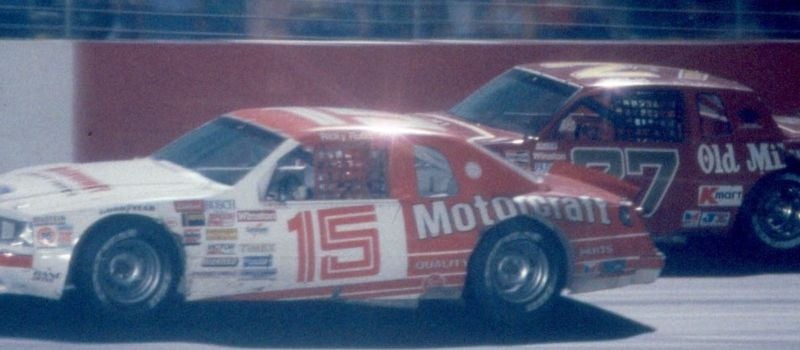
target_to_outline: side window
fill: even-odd
[[[682,142],[684,138],[685,119],[681,94],[677,91],[630,91],[623,94],[613,96],[610,108],[615,115],[615,138],[619,141],[642,142]]]
[[[417,180],[417,189],[419,196],[427,198],[450,196],[457,193],[457,183],[447,159],[438,151],[430,147],[414,145],[415,169]]]
[[[369,143],[349,143],[343,145],[335,144],[319,147],[314,154],[314,158],[316,170],[316,185],[317,199],[379,199],[388,197],[388,185],[386,169],[388,165],[388,151],[385,146],[376,146]]]
[[[278,165],[272,176],[267,190],[266,199],[279,201],[312,199],[314,196],[314,177],[313,157],[310,151],[302,147],[298,147],[284,156],[278,161]]]
[[[614,140],[614,127],[610,120],[601,116],[600,114],[585,106],[582,106],[569,114],[560,123],[558,129],[559,140],[578,140],[601,141],[610,141]]]
[[[732,134],[732,127],[721,98],[717,94],[701,93],[697,95],[697,111],[700,116],[700,124],[702,136],[706,137],[721,136],[726,136]]]
[[[312,150],[298,148],[281,158],[268,186],[267,199],[280,201],[293,200],[329,200],[352,199],[379,199],[388,197],[388,188],[386,172],[387,162],[387,150],[383,148],[374,148],[367,144],[326,145]]]

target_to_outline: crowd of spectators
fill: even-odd
[[[800,2],[785,1],[731,0],[586,0],[581,1],[567,0],[224,0],[1,0],[0,5],[0,37],[111,39],[459,39],[713,39],[800,38]]]

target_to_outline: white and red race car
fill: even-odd
[[[490,136],[483,129],[441,116],[400,116],[383,112],[327,108],[271,108],[236,111],[207,123],[146,158],[102,163],[49,165],[13,171],[0,176],[0,284],[1,292],[59,299],[70,286],[92,309],[109,315],[133,317],[151,314],[181,300],[266,300],[328,298],[361,299],[369,298],[462,297],[493,321],[515,324],[543,314],[565,287],[574,293],[655,281],[663,265],[663,257],[653,245],[638,214],[627,199],[635,190],[618,180],[564,164],[544,176],[531,175],[472,142]]]

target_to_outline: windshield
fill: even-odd
[[[535,134],[552,118],[553,113],[559,109],[578,89],[577,87],[540,76],[531,72],[519,69],[513,69],[497,77],[482,87],[450,110],[451,114],[472,122],[511,131]]]
[[[284,138],[247,123],[228,118],[220,118],[202,126],[174,141],[152,155],[155,159],[167,161],[195,171],[212,180],[229,185],[235,184],[275,149],[280,144],[284,141]]]

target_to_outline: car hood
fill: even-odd
[[[35,215],[42,213],[125,203],[149,202],[181,198],[207,196],[227,188],[191,171],[167,162],[145,158],[135,160],[77,164],[66,163],[46,165],[20,169],[0,175],[0,209],[11,209]]]

